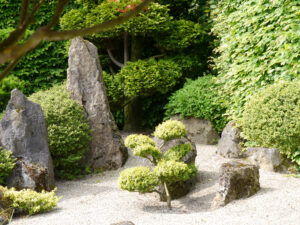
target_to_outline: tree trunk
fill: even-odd
[[[164,182],[164,186],[166,194],[167,200],[167,205],[170,210],[172,209],[171,204],[171,196],[168,189],[167,184],[168,183]]]
[[[124,111],[124,126],[123,130],[128,131],[138,131],[142,129],[142,122],[143,118],[142,107],[142,102],[140,97],[135,97],[130,103],[125,106]],[[136,37],[132,37],[131,40],[131,60],[129,61],[136,61],[141,58],[142,50],[142,44],[140,40]],[[124,42],[124,58],[125,60],[128,56],[128,36],[125,35]],[[124,64],[126,65],[127,63],[124,59]]]

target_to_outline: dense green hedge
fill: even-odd
[[[241,122],[243,129],[242,135],[248,140],[248,145],[279,148],[281,152],[294,161],[300,166],[300,81],[286,82],[282,81],[278,83],[270,86],[253,96],[246,105]]]
[[[71,179],[82,173],[82,169],[80,165],[80,162],[89,147],[90,133],[90,128],[88,122],[85,118],[83,113],[83,109],[81,105],[70,98],[70,94],[66,89],[64,84],[55,86],[48,90],[44,91],[40,91],[30,96],[29,99],[41,105],[47,124],[49,140],[49,148],[53,159],[55,174],[58,177]]]
[[[221,0],[212,5],[214,23],[213,32],[219,37],[219,46],[216,50],[219,56],[215,58],[216,69],[219,71],[218,80],[223,86],[223,94],[230,97],[228,114],[235,119],[241,118],[244,104],[248,101],[255,92],[266,85],[271,84],[279,80],[291,80],[300,76],[299,51],[299,44],[300,38],[299,25],[300,21],[299,12],[300,10],[299,1],[295,0],[276,0],[272,1],[264,0]]]
[[[190,80],[187,81],[184,87],[176,92],[170,97],[169,102],[166,106],[166,117],[169,118],[174,115],[179,114],[183,117],[192,117],[206,119],[212,122],[213,126],[219,131],[222,131],[227,121],[225,116],[224,116],[226,109],[223,105],[224,105],[224,99],[218,93],[219,85],[215,84],[213,76],[205,76],[201,77],[194,81]]]
[[[14,168],[15,167],[15,163],[16,159],[13,157],[11,152],[1,148],[0,146],[0,172],[1,170],[0,177],[0,185],[5,185],[7,177],[8,177]]]
[[[39,46],[24,57],[10,74],[10,76],[0,84],[0,112],[4,109],[9,99],[11,89],[17,88],[27,95],[35,92],[41,89],[45,89],[63,81],[66,77],[67,59],[65,48],[65,42],[42,42]],[[0,41],[6,38],[9,34],[18,24],[21,1],[9,0],[0,0]],[[37,12],[35,24],[29,27],[25,36],[25,40],[38,26],[45,25],[50,19],[54,11],[57,0],[46,0],[44,6]],[[0,65],[0,72],[3,70],[5,65]]]

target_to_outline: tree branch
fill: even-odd
[[[94,33],[104,32],[109,29],[119,25],[128,20],[142,11],[146,7],[150,4],[152,0],[145,0],[134,9],[128,12],[123,15],[109,21],[87,28],[80,29],[76,30],[58,31],[49,30],[47,26],[39,28],[26,42],[11,49],[5,49],[5,52],[0,48],[0,65],[14,59],[21,57],[34,48],[42,41],[54,41],[65,40],[73,38],[79,36],[83,36],[90,35]],[[43,0],[40,1],[43,2]]]
[[[51,21],[50,22],[47,26],[49,29],[56,25],[58,22],[60,17],[64,10],[66,5],[71,1],[69,0],[58,0],[58,2],[53,16]]]
[[[11,62],[10,63],[2,72],[0,75],[0,82],[13,70],[20,60],[21,58],[20,56],[19,58],[14,60]]]
[[[115,59],[110,49],[107,49],[108,54],[113,63],[119,67],[122,68],[124,67],[124,64],[121,63]]]
[[[29,5],[30,0],[22,0],[22,5],[21,9],[20,16],[19,26],[21,26],[25,20],[27,13]]]

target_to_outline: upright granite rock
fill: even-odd
[[[125,162],[128,156],[128,152],[124,145],[123,141],[110,111],[110,109],[106,95],[104,83],[103,82],[102,71],[96,47],[91,43],[80,38],[76,38],[72,40],[69,50],[69,67],[67,72],[68,76],[67,83],[67,88],[71,93],[72,98],[77,101],[83,106],[92,130],[92,138],[90,144],[90,149],[86,155],[84,164],[89,166],[93,169],[115,169],[121,167]]]
[[[213,201],[211,209],[215,209],[224,206],[230,202],[237,199],[250,197],[258,191],[260,190],[259,175],[259,170],[256,165],[244,164],[237,162],[228,162],[230,163],[225,163],[221,166],[219,174],[219,183],[220,189]]]
[[[240,129],[236,127],[236,124],[232,121],[227,124],[222,133],[221,138],[218,143],[218,147],[216,153],[226,158],[238,158],[243,157],[242,148],[240,143],[242,142],[242,138],[240,137],[240,133],[241,133]]]
[[[177,199],[184,196],[189,193],[189,192],[196,182],[198,177],[194,177],[186,181],[181,181],[172,183],[168,185],[170,194],[172,199]],[[185,156],[181,159],[181,161],[187,164],[195,163],[195,161],[197,154],[196,148],[194,143],[192,143],[184,137],[183,138],[166,141],[161,149],[164,154],[168,149],[169,149],[180,144],[184,144],[189,143],[192,145],[192,150]],[[167,199],[164,187],[162,184],[159,186],[159,190],[162,194],[160,196],[160,200],[163,201],[167,201]],[[155,137],[154,139],[156,146],[162,146],[162,145],[164,141]]]
[[[204,119],[200,119],[192,117],[182,119],[178,114],[170,119],[174,120],[178,120],[182,122],[186,127],[188,131],[187,135],[190,140],[196,144],[200,144],[211,145],[215,144],[219,141],[220,137],[218,133],[212,126],[210,121]]]
[[[7,184],[8,187],[14,187],[19,190],[21,189],[28,188],[38,191],[45,190],[49,191],[53,189],[55,185],[52,160],[48,146],[48,136],[45,119],[42,110],[40,106],[28,100],[20,91],[15,89],[11,93],[11,98],[7,106],[5,114],[0,123],[0,144],[2,148],[11,151],[17,159],[16,167],[8,179]]]

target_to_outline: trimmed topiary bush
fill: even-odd
[[[12,153],[9,151],[5,150],[0,147],[0,185],[5,185],[6,179],[10,174],[14,168],[15,166],[16,159],[12,157]]]
[[[55,174],[58,177],[63,178],[72,179],[76,176],[81,174],[82,170],[80,163],[89,147],[90,133],[90,127],[86,118],[85,118],[82,106],[78,103],[70,98],[70,94],[66,89],[64,83],[63,85],[55,86],[49,90],[45,91],[41,91],[30,96],[29,99],[39,104],[42,108],[47,124],[49,140],[49,148],[53,159]]]
[[[27,214],[31,215],[39,213],[43,213],[48,211],[55,207],[57,205],[59,198],[55,196],[55,193],[56,189],[50,192],[47,192],[43,191],[40,193],[37,192],[29,189],[25,189],[20,191],[17,191],[13,188],[10,189],[0,186],[0,191],[3,195],[3,197],[6,201],[10,203],[10,207],[16,210],[16,212],[23,214]]]
[[[278,148],[281,152],[286,155],[300,166],[300,81],[283,81],[270,86],[253,96],[245,106],[245,108],[241,122],[241,125],[243,129],[242,136],[248,140],[247,145]]]
[[[167,199],[167,206],[171,209],[171,197],[169,190],[173,182],[184,181],[188,180],[197,174],[197,169],[193,163],[188,165],[180,160],[192,150],[190,144],[178,145],[170,149],[163,154],[160,149],[156,147],[152,139],[144,135],[138,135],[134,134],[127,137],[125,141],[125,146],[132,148],[133,154],[150,160],[154,167],[153,172],[147,167],[137,167],[124,170],[120,173],[119,182],[120,188],[126,191],[143,193],[156,192],[162,196],[164,194],[156,188],[161,184],[163,184]],[[186,127],[179,121],[173,121],[169,120],[157,126],[154,136],[155,136],[164,140],[169,140],[182,137],[186,134]]]
[[[221,132],[227,123],[227,119],[224,115],[227,109],[223,106],[225,101],[218,93],[219,86],[215,84],[214,80],[212,76],[205,76],[201,77],[194,81],[190,80],[187,81],[183,88],[177,91],[169,98],[169,103],[165,106],[166,111],[165,114],[167,118],[169,118],[174,115],[178,114],[182,117],[193,117],[197,118],[206,119],[212,122],[212,124],[217,131]]]

